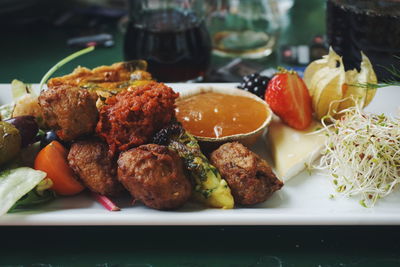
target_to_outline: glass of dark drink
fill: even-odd
[[[327,0],[327,30],[328,40],[330,44],[336,52],[343,56],[344,64],[347,69],[359,68],[361,57],[360,51],[362,51],[368,56],[372,63],[379,80],[386,81],[395,79],[399,80],[400,77],[395,77],[389,70],[395,69],[400,70],[400,0]]]
[[[208,32],[204,23],[204,18],[205,10],[201,0],[130,0],[130,21],[125,36],[124,53],[124,57],[126,61],[137,59],[142,59],[148,62],[149,71],[156,80],[163,82],[175,82],[200,81],[203,77],[210,63],[211,51],[211,41]]]

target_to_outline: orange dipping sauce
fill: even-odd
[[[178,121],[182,123],[185,129],[192,134],[196,136],[217,138],[215,137],[221,137],[252,132],[260,127],[264,122],[268,114],[267,110],[263,104],[251,98],[242,96],[232,95],[210,92],[192,96],[177,102],[176,114]]]

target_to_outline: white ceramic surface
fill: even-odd
[[[109,212],[96,202],[86,193],[70,198],[62,198],[29,211],[14,213],[0,217],[0,225],[400,225],[400,191],[394,192],[391,196],[379,201],[374,208],[363,208],[356,199],[339,198],[328,199],[333,190],[328,178],[320,173],[309,175],[304,172],[286,183],[282,190],[274,194],[272,198],[264,203],[250,208],[238,208],[231,210],[208,209],[192,204],[186,205],[183,209],[176,211],[159,211],[150,209],[140,205],[130,206],[128,200],[124,200],[119,203],[122,209],[118,212]],[[372,112],[399,115],[400,87],[389,87],[387,88],[379,89],[375,98],[367,109]],[[3,84],[0,88],[0,105],[10,100],[9,85]],[[176,91],[189,90],[198,86],[197,84],[170,84]],[[253,150],[266,158],[266,147],[261,139],[255,146]],[[234,84],[220,84],[217,86],[234,86]]]

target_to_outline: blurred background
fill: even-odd
[[[127,56],[124,52],[125,33],[128,26],[132,5],[128,0],[71,0],[65,1],[37,0],[0,0],[0,41],[0,83],[8,83],[15,78],[30,83],[37,83],[48,69],[64,57],[88,45],[97,45],[96,50],[73,61],[58,71],[56,75],[68,74],[78,65],[91,68],[124,60]],[[228,1],[208,1],[205,22],[213,42],[214,48],[203,82],[241,81],[241,76],[254,72],[273,72],[276,66],[289,66],[301,71],[312,60],[326,53],[325,0],[287,0],[239,1],[232,0]],[[242,15],[248,21],[240,27],[264,27],[270,38],[259,34],[252,45],[257,46],[259,40],[265,40],[267,51],[255,56],[246,56],[235,51],[230,55],[231,51],[226,52],[216,51],[216,40],[213,35],[224,27],[237,27],[238,23],[235,19],[235,7],[241,14],[245,9],[250,16]],[[220,43],[229,49],[237,45],[241,38],[250,43],[252,34],[246,31],[243,36],[218,34]],[[259,18],[267,19],[267,21],[255,21]],[[269,23],[265,28],[262,23]],[[158,79],[166,82],[169,79]],[[257,16],[256,10],[261,10]],[[221,22],[221,16],[226,19]],[[257,6],[251,10],[251,6]],[[207,1],[203,1],[205,6]]]

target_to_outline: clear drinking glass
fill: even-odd
[[[124,53],[125,60],[142,59],[148,62],[149,71],[158,81],[167,82],[176,82],[197,80],[201,80],[209,65],[211,53],[211,41],[204,22],[205,10],[202,0],[129,0],[130,19],[125,36]]]
[[[271,54],[277,42],[280,28],[279,14],[279,10],[277,6],[277,1],[273,0],[206,0],[207,8],[207,25],[212,39],[213,47],[213,53],[217,55],[223,56],[249,58],[259,58],[267,56]]]

